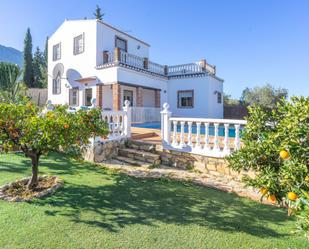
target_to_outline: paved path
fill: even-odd
[[[227,192],[235,193],[239,196],[246,197],[252,199],[256,201],[260,201],[261,196],[257,191],[250,187],[245,187],[243,183],[229,179],[219,174],[215,176],[204,173],[200,173],[184,170],[169,167],[161,166],[157,168],[140,167],[128,165],[119,161],[115,160],[111,160],[101,163],[108,168],[113,169],[131,176],[141,178],[155,178],[153,179],[165,178],[172,179],[180,181],[187,181],[195,184],[213,188],[221,190]],[[263,203],[268,204],[273,204],[268,201],[264,199]]]

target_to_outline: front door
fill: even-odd
[[[123,104],[126,100],[130,101],[130,106],[133,106],[133,91],[129,90],[124,90],[123,95]]]

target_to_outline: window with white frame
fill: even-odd
[[[121,38],[116,36],[115,39],[115,47],[120,48],[122,51],[127,52],[127,41]]]
[[[85,89],[85,105],[88,106],[92,106],[92,88],[87,88],[89,89]]]
[[[193,108],[194,106],[194,91],[192,90],[182,90],[177,92],[178,98],[178,108]]]
[[[61,59],[61,43],[59,43],[53,46],[53,61],[55,61]]]
[[[84,52],[84,33],[74,38],[74,52],[73,50],[74,55],[76,55],[80,54]]]
[[[72,88],[74,89],[70,89],[69,94],[69,105],[72,106],[78,106],[79,104],[79,89],[77,88]]]
[[[55,79],[53,79],[52,90],[52,91],[54,95],[58,94],[61,94],[61,78],[59,73]]]

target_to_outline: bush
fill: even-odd
[[[308,163],[309,153],[309,98],[301,97],[292,97],[290,101],[284,100],[277,104],[277,108],[271,111],[267,111],[256,105],[249,107],[249,115],[247,119],[248,122],[242,136],[243,147],[227,158],[230,166],[233,170],[240,171],[246,169],[254,170],[257,175],[253,178],[247,176],[243,178],[245,183],[260,190],[263,196],[268,198],[273,201],[280,202],[284,201],[290,208],[289,213],[293,213],[302,217],[298,221],[305,225],[298,226],[304,229],[309,229],[309,213],[306,200],[309,200],[305,193],[309,190],[309,167]]]

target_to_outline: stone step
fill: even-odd
[[[127,145],[127,147],[132,149],[145,151],[150,152],[155,152],[156,148],[156,145],[154,144],[148,143],[141,141],[132,140],[128,140]]]
[[[126,164],[129,164],[133,166],[145,167],[149,167],[153,165],[151,163],[143,162],[132,159],[128,157],[116,156],[118,157],[115,157],[116,160],[122,162]]]
[[[118,151],[118,155],[123,157],[127,157],[132,159],[153,164],[158,165],[161,163],[160,157],[161,156],[150,152],[136,149],[126,148],[124,149],[119,149]]]

